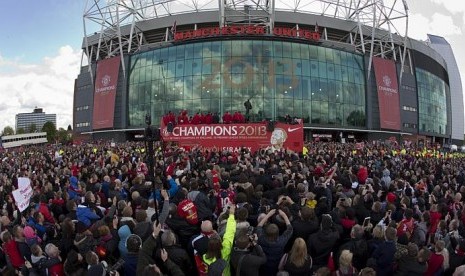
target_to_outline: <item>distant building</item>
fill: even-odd
[[[35,108],[32,113],[22,113],[16,114],[15,125],[15,127],[16,131],[21,128],[27,131],[30,127],[31,125],[35,125],[37,130],[37,131],[41,131],[42,128],[45,123],[49,121],[53,122],[56,127],[56,114],[46,114],[43,110],[42,108]]]

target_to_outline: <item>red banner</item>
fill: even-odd
[[[120,57],[118,56],[103,60],[102,60],[97,63],[94,97],[93,116],[93,130],[97,129],[112,128],[114,123],[114,116],[116,92],[118,77],[120,62]]]
[[[244,147],[253,152],[262,148],[269,149],[273,151],[282,149],[289,150],[296,152],[301,152],[303,148],[303,123],[293,124],[276,123],[273,131],[269,131],[265,123],[224,124],[204,124],[198,125],[188,124],[175,126],[171,134],[161,121],[161,133],[163,141],[170,142],[177,142],[179,146],[187,148],[200,147],[212,150],[213,149],[220,151],[226,150],[229,151],[239,151]]]
[[[397,77],[395,64],[393,61],[384,59],[378,57],[374,57],[373,60],[375,74],[378,93],[378,99],[380,114],[380,120],[381,128],[395,130],[400,130],[401,125],[400,118],[400,112],[399,95]]]
[[[210,27],[202,28],[194,30],[190,30],[179,32],[174,31],[174,40],[179,41],[183,40],[215,36],[226,35],[266,35],[267,31],[264,26],[244,25],[231,25],[233,26],[217,27]],[[276,36],[281,36],[305,39],[310,40],[317,41],[321,38],[316,26],[315,31],[300,29],[281,27],[275,27],[271,33]]]

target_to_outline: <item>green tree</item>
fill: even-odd
[[[25,134],[26,132],[24,128],[19,128],[16,130],[16,134]]]
[[[42,130],[42,131],[47,133],[47,141],[50,143],[54,142],[57,134],[57,131],[55,126],[53,122],[49,121],[48,121],[43,125]]]
[[[56,136],[59,143],[66,144],[70,142],[71,142],[71,134],[67,133],[69,132],[63,128],[59,128]]]
[[[14,129],[10,126],[5,126],[2,133],[2,136],[14,135]]]
[[[27,132],[30,133],[35,133],[37,131],[37,127],[36,124],[32,124],[28,126]]]

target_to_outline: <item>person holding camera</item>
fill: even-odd
[[[247,234],[244,233],[236,238],[235,246],[231,255],[231,262],[232,271],[236,273],[231,275],[241,275],[246,276],[259,275],[260,266],[266,263],[267,258],[261,246],[257,244],[258,238],[256,234],[247,233]]]
[[[278,271],[278,265],[281,258],[284,252],[284,248],[288,241],[291,237],[293,233],[293,228],[288,217],[284,211],[280,210],[273,209],[268,212],[258,224],[257,227],[258,243],[262,246],[267,258],[266,264],[262,267],[262,275],[275,275]],[[278,214],[284,221],[286,226],[286,230],[279,236],[279,229],[277,225],[273,223],[268,224],[264,230],[264,226],[273,215]]]

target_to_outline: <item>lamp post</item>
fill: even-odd
[[[145,117],[146,128],[145,129],[145,140],[147,148],[148,158],[147,156],[147,161],[149,168],[149,175],[148,180],[153,182],[154,178],[154,149],[153,145],[154,139],[154,130],[152,129],[151,122],[151,116],[148,112]]]
[[[145,141],[147,149],[147,163],[149,168],[148,171],[148,179],[146,179],[152,183],[152,192],[154,196],[155,206],[155,210],[157,221],[158,219],[158,205],[156,201],[155,195],[154,162],[154,142],[159,140],[160,135],[159,134],[159,130],[152,128],[151,123],[151,116],[148,112],[145,117],[146,128],[145,129]]]

